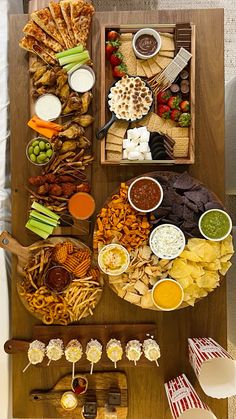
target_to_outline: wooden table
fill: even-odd
[[[164,391],[163,383],[184,371],[195,386],[200,396],[210,407],[219,419],[227,419],[227,400],[215,400],[206,397],[200,389],[187,358],[187,338],[197,336],[210,336],[226,347],[226,285],[224,281],[221,287],[200,302],[193,308],[189,308],[172,313],[165,313],[143,310],[120,299],[107,287],[93,317],[87,319],[82,323],[123,322],[156,322],[158,340],[161,346],[162,356],[159,369],[151,367],[146,369],[132,368],[127,369],[129,392],[129,419],[170,419],[170,413]],[[224,200],[224,69],[223,46],[223,9],[207,10],[144,12],[109,12],[96,14],[93,23],[93,56],[98,81],[100,68],[99,22],[121,23],[190,22],[197,24],[196,57],[196,162],[190,169],[191,173],[202,181]],[[34,242],[34,237],[27,232],[24,226],[26,218],[27,202],[27,193],[24,188],[27,177],[28,164],[25,154],[25,145],[29,136],[29,131],[26,124],[29,117],[28,90],[27,56],[18,46],[22,28],[28,17],[19,15],[10,17],[10,83],[12,198],[13,217],[12,222],[12,234],[25,245]],[[26,354],[15,354],[13,358],[13,416],[18,418],[35,417],[57,417],[56,411],[51,405],[31,402],[28,396],[31,389],[49,389],[61,376],[70,371],[70,367],[58,370],[56,366],[45,368],[31,368],[23,375],[22,370],[26,363]],[[135,167],[128,168],[122,167],[118,169],[100,166],[99,145],[94,136],[94,149],[96,160],[93,165],[93,189],[98,211],[108,194],[121,182],[147,169]],[[12,278],[12,337],[30,339],[32,334],[32,326],[38,322],[24,309],[17,295],[14,282],[16,275],[16,264],[14,259]],[[99,118],[98,100],[94,100],[94,109],[98,128]],[[96,96],[100,94],[98,82]]]

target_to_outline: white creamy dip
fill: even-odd
[[[88,91],[91,90],[94,84],[94,77],[92,73],[88,69],[84,68],[78,68],[80,69],[76,70],[71,74],[70,79],[70,85],[73,90],[80,93],[83,93]]]
[[[60,116],[61,112],[61,103],[59,99],[55,95],[51,94],[47,94],[40,96],[37,100],[35,104],[35,112],[38,117],[43,120],[47,121],[51,121],[56,119]]]
[[[154,254],[160,258],[167,259],[172,259],[177,257],[184,250],[185,244],[185,239],[184,235],[181,230],[177,227],[173,225],[169,224],[164,224],[159,226],[151,233],[150,240],[150,246]]]

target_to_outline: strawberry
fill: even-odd
[[[107,40],[110,41],[115,41],[120,38],[120,37],[119,33],[113,30],[112,30],[108,32],[107,35]]]
[[[177,122],[178,121],[181,114],[180,110],[176,109],[175,109],[173,110],[172,110],[170,115],[170,119]]]
[[[190,125],[191,121],[191,117],[190,113],[182,113],[179,118],[178,122],[181,127],[188,127]]]
[[[161,104],[167,104],[168,100],[171,96],[171,93],[168,89],[167,91],[162,91],[157,94],[157,101]]]
[[[180,96],[171,96],[168,101],[167,103],[170,108],[173,109],[178,109],[178,110],[180,109],[179,105],[181,101],[182,100],[178,97]]]
[[[180,104],[180,108],[182,112],[188,112],[190,110],[190,106],[189,101],[185,100],[186,101],[182,101]]]
[[[109,59],[112,53],[113,53],[117,51],[120,45],[120,42],[118,41],[107,41],[106,44],[105,50],[107,59]]]
[[[113,77],[118,78],[123,77],[126,73],[126,66],[123,64],[113,67]]]
[[[117,52],[113,53],[110,57],[110,62],[112,66],[113,67],[117,66],[122,63],[123,56],[120,52]]]
[[[161,117],[165,119],[169,119],[170,117],[170,107],[164,104],[160,104],[159,106],[158,104],[157,110],[157,114]]]

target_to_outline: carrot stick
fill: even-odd
[[[62,126],[58,124],[54,123],[50,121],[46,121],[42,120],[35,115],[34,115],[32,119],[36,124],[37,126],[49,129],[51,129],[55,130],[60,131],[62,130]]]
[[[47,138],[51,139],[54,135],[58,135],[58,131],[53,129],[51,129],[40,127],[31,119],[32,120],[28,121],[28,126],[34,130],[35,131]]]

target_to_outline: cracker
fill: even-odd
[[[165,69],[172,61],[172,59],[167,57],[160,56],[158,53],[157,55],[153,57],[154,61],[158,64],[159,67],[161,67],[161,69]]]
[[[155,75],[161,72],[162,70],[161,68],[153,58],[149,58],[151,59],[148,59],[148,61],[150,68],[152,72],[152,75]]]
[[[136,71],[137,75],[142,77],[144,76],[145,78],[146,74],[142,66],[142,60],[138,60],[137,58],[136,63]]]
[[[153,75],[152,71],[148,62],[150,60],[142,60],[141,65],[145,73],[148,78],[152,76]]]
[[[175,54],[174,51],[170,51],[160,50],[158,54],[160,56],[171,58],[174,58]]]
[[[123,43],[121,39],[121,44],[119,48],[119,53],[120,51],[122,55],[123,53],[123,59],[124,63],[127,67],[127,71],[129,75],[136,75],[136,62],[137,60],[133,50],[132,43],[133,42],[129,40],[127,41],[123,41]]]
[[[154,132],[162,130],[162,128],[164,124],[165,121],[160,117],[156,114],[155,113],[151,113],[150,119],[148,123],[147,128],[150,132]]]
[[[107,151],[107,160],[110,161],[120,161],[122,158],[122,153],[117,151]]]
[[[170,135],[173,139],[174,138],[189,137],[189,130],[188,128],[176,127],[174,129],[173,127],[170,133]]]
[[[170,119],[166,119],[164,123],[164,127],[168,129],[173,129],[171,128],[177,127],[177,122],[174,121]]]
[[[131,124],[131,128],[133,128],[137,126],[137,125],[140,126],[146,126],[148,130],[148,128],[149,122],[151,118],[152,114],[152,112],[149,112],[145,117],[138,121]]]
[[[188,156],[189,144],[189,138],[187,137],[184,137],[180,138],[175,138],[175,144],[173,148],[173,154],[174,158],[181,158],[186,157]]]
[[[120,40],[121,42],[128,41],[132,41],[133,36],[132,33],[122,33],[120,36]]]
[[[161,33],[161,36],[164,36],[171,39],[174,39],[174,34],[168,32],[165,32]]]
[[[115,121],[109,129],[108,132],[108,134],[114,134],[114,135],[119,137],[124,138],[125,133],[128,127],[129,123],[128,121]]]
[[[108,133],[107,135],[106,142],[107,143],[119,145],[122,145],[123,141],[123,137],[120,137],[113,134]]]
[[[116,151],[121,152],[122,148],[122,146],[118,144],[108,143],[106,143],[106,150],[111,151]]]
[[[174,51],[175,49],[175,45],[174,41],[172,37],[166,36],[166,34],[162,33],[161,35],[160,33],[161,39],[161,48],[160,50],[170,51]]]

